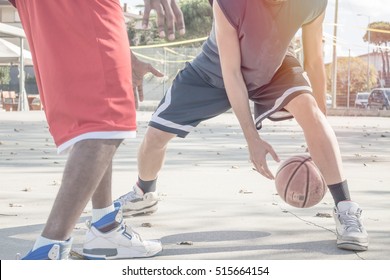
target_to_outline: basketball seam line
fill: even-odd
[[[307,157],[309,158],[304,159],[304,161],[296,161],[290,162],[284,166],[283,167],[283,168],[293,163],[297,163],[296,162],[300,163],[296,168],[293,173],[291,177],[290,177],[285,190],[284,195],[284,200],[287,201],[287,192],[291,182],[298,170],[303,164],[312,159],[310,158],[312,157]],[[306,188],[307,190],[307,185]]]

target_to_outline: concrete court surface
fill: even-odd
[[[348,179],[353,200],[357,201],[363,209],[364,222],[370,236],[369,250],[364,252],[345,251],[336,248],[334,222],[332,216],[333,200],[328,192],[321,203],[309,209],[293,208],[285,203],[277,196],[273,183],[252,170],[244,137],[233,114],[227,113],[203,123],[185,139],[174,139],[169,145],[165,165],[159,176],[158,191],[160,200],[158,212],[153,215],[126,218],[126,222],[145,238],[160,238],[165,250],[152,260],[190,259],[285,260],[390,260],[390,118],[372,117],[328,117],[338,137],[344,162],[345,175]],[[41,232],[60,184],[66,156],[57,154],[42,112],[0,112],[0,259],[14,259],[17,252],[24,254],[29,251],[35,239]],[[138,114],[139,130],[137,139],[124,141],[114,159],[113,192],[115,197],[129,191],[137,177],[136,164],[136,152],[152,112],[141,110]],[[282,160],[297,154],[305,154],[306,146],[302,132],[294,120],[276,123],[265,121],[261,136],[272,145]],[[74,231],[74,248],[78,250],[82,248],[83,237],[86,231],[85,222],[91,214],[89,204]],[[268,162],[272,171],[276,171],[278,164],[270,158]]]

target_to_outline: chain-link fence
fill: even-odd
[[[160,100],[163,96],[168,88],[171,86],[172,82],[179,71],[184,67],[186,62],[193,60],[197,54],[201,51],[201,47],[196,48],[160,47],[153,47],[149,48],[135,48],[131,51],[142,61],[150,63],[157,69],[165,75],[165,76],[161,78],[155,77],[150,73],[145,76],[143,85],[144,91],[144,96],[145,100]]]

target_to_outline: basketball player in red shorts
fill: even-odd
[[[50,131],[58,148],[59,153],[70,152],[65,168],[61,186],[41,236],[36,241],[32,249],[23,259],[29,260],[48,259],[67,259],[72,243],[71,233],[78,219],[88,202],[92,199],[92,219],[84,242],[83,255],[90,259],[111,259],[145,257],[153,256],[162,250],[160,241],[143,241],[139,235],[126,226],[123,221],[120,203],[113,203],[111,192],[112,158],[123,139],[135,137],[136,127],[136,114],[134,100],[133,86],[141,90],[141,85],[139,80],[133,85],[131,79],[131,60],[128,39],[122,10],[119,0],[108,1],[104,0],[17,0],[11,1],[16,6],[32,52],[37,81]],[[180,33],[184,33],[184,24],[181,12],[174,1],[164,1],[164,5],[155,0],[154,5],[159,4],[160,12],[165,10],[164,14],[170,26],[168,35],[172,39],[175,16]],[[150,66],[138,62],[135,72],[142,77],[147,71],[157,74]]]

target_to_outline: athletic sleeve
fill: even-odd
[[[16,6],[15,0],[9,0],[10,4],[11,3],[15,8]]]
[[[242,20],[245,15],[245,12],[247,4],[247,0],[217,0],[220,7],[226,17],[231,24],[235,29],[239,30]]]
[[[315,7],[311,7],[312,9],[310,13],[307,14],[310,16],[308,16],[303,24],[303,25],[307,24],[311,22],[321,15],[325,10],[327,6],[328,0],[312,0]],[[308,4],[307,6],[309,6]]]

